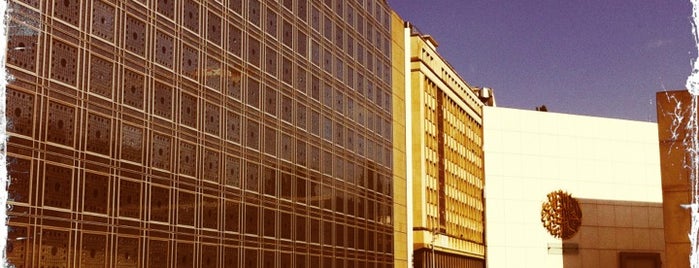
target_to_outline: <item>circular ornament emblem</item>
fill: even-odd
[[[581,224],[582,216],[582,212],[578,201],[565,191],[559,190],[549,193],[547,196],[547,201],[542,204],[541,217],[541,221],[545,229],[553,236],[557,238],[566,239],[570,238],[576,234]]]

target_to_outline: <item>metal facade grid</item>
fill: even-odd
[[[126,0],[12,0],[8,65],[14,79],[8,87],[9,145],[11,206],[9,260],[18,267],[393,267],[391,106],[389,10],[384,1],[232,0],[216,1]]]

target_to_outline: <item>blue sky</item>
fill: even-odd
[[[537,1],[461,0],[389,0],[389,4],[401,17],[417,26],[423,33],[432,35],[439,44],[438,51],[468,83],[477,86],[486,86],[494,89],[498,106],[527,109],[546,104],[548,111],[648,121],[655,121],[655,91],[682,89],[691,70],[691,62],[697,55],[691,31],[691,4],[689,0],[645,0],[641,1],[623,0],[607,1],[603,0],[573,1],[543,0]]]

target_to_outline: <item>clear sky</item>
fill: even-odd
[[[691,64],[697,53],[691,30],[691,0],[530,0],[518,1],[500,0],[388,0],[389,4],[403,19],[411,22],[424,34],[431,34],[439,44],[438,51],[470,85],[493,87],[498,106],[527,109],[532,109],[540,105],[547,105],[548,111],[648,121],[656,121],[655,91],[684,89],[685,81],[691,70]]]

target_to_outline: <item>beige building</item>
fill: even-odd
[[[485,169],[487,176],[485,195],[487,201],[486,216],[487,263],[489,268],[510,267],[610,267],[662,267],[660,263],[665,257],[660,170],[657,139],[657,125],[653,123],[501,108],[484,107]],[[543,204],[550,201],[546,195],[561,189],[572,195],[572,200],[558,194],[559,205],[544,211]],[[550,234],[542,222],[542,216],[554,216]],[[564,239],[552,236],[556,231],[571,237]],[[565,219],[556,224],[555,216]],[[664,267],[682,267],[669,265]]]
[[[483,139],[482,124],[482,111],[484,104],[475,93],[480,90],[467,84],[443,58],[436,52],[437,44],[430,36],[421,34],[407,22],[404,29],[404,59],[406,63],[405,102],[394,101],[396,105],[405,104],[405,124],[395,123],[394,134],[401,128],[405,130],[405,140],[399,135],[394,135],[396,145],[405,143],[406,178],[410,181],[406,184],[408,216],[407,229],[412,231],[408,235],[406,244],[412,247],[414,267],[485,267],[484,212],[483,192],[484,180],[482,143]],[[400,117],[394,108],[394,120]],[[397,163],[400,153],[394,151]],[[396,172],[404,167],[393,167]],[[396,200],[401,196],[396,191]],[[396,257],[400,249],[396,246]],[[394,41],[394,46],[401,45]],[[394,56],[399,51],[394,49]],[[396,222],[396,228],[401,224]]]
[[[412,251],[412,244],[408,242],[408,237],[411,233],[408,228],[409,217],[407,200],[409,195],[406,177],[406,163],[405,159],[407,146],[405,137],[406,133],[406,114],[405,109],[406,93],[405,89],[406,83],[406,69],[405,44],[403,21],[394,11],[391,11],[391,49],[392,53],[391,58],[392,66],[391,73],[393,87],[392,96],[392,109],[393,115],[392,119],[393,143],[393,191],[394,203],[393,207],[394,231],[394,266],[397,268],[410,267],[409,262]]]

